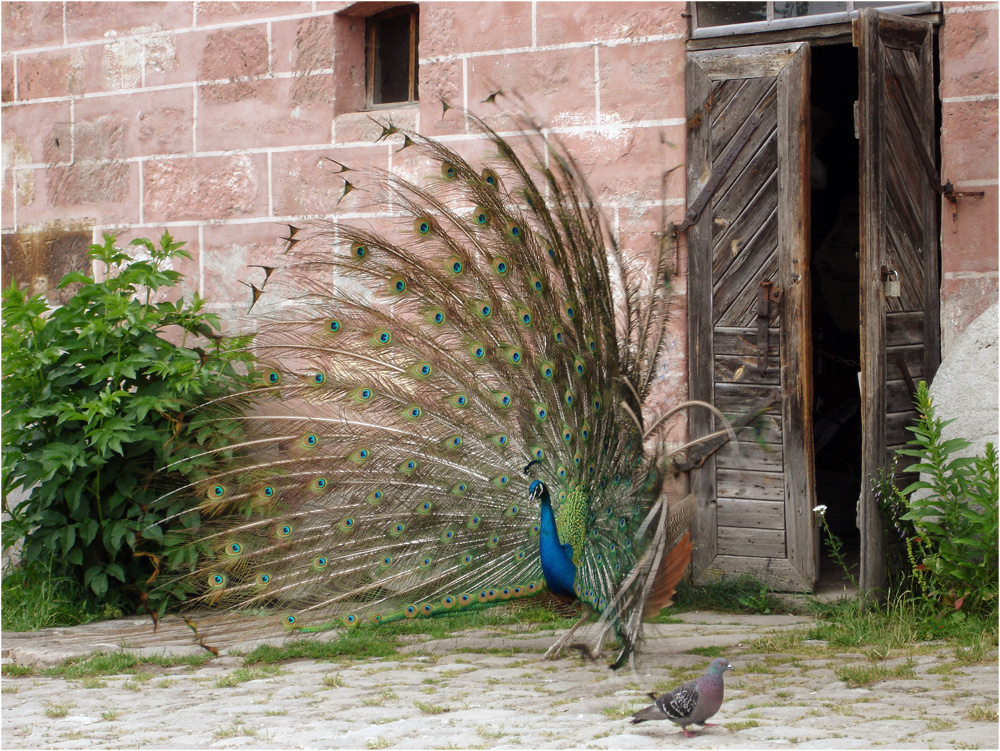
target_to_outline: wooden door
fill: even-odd
[[[811,511],[815,504],[812,416],[809,251],[809,47],[804,42],[689,53],[687,66],[688,154],[688,213],[685,220],[689,258],[689,361],[690,397],[712,403],[732,418],[771,398],[775,400],[762,435],[746,430],[692,472],[692,487],[699,501],[693,571],[696,581],[727,574],[752,573],[784,590],[811,590],[817,574],[817,534]],[[707,412],[691,413],[691,437],[705,436],[720,426]]]
[[[880,469],[890,466],[894,452],[913,436],[905,428],[917,418],[912,403],[913,385],[921,379],[930,381],[939,363],[939,281],[937,220],[939,179],[936,167],[933,58],[933,28],[926,22],[864,9],[854,25],[854,42],[859,50],[859,94],[858,117],[860,146],[861,258],[861,338],[863,434],[860,521],[862,540],[860,587],[865,591],[881,589],[886,581],[885,555],[877,504],[870,481]],[[887,281],[899,281],[899,297],[886,297]]]

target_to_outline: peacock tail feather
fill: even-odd
[[[255,389],[212,404],[212,419],[238,422],[241,438],[226,448],[227,463],[186,490],[197,495],[201,521],[190,535],[199,563],[182,578],[195,604],[237,608],[267,607],[289,630],[302,631],[420,617],[529,596],[547,588],[539,560],[539,507],[529,501],[525,468],[550,489],[561,544],[572,546],[576,594],[621,628],[628,623],[636,600],[618,591],[646,552],[650,514],[661,490],[654,457],[643,450],[643,409],[661,352],[670,297],[665,258],[655,258],[651,273],[627,262],[571,156],[524,118],[517,148],[480,119],[465,114],[492,148],[482,163],[472,164],[442,143],[406,131],[404,147],[420,151],[432,174],[419,184],[383,171],[352,178],[352,201],[366,195],[390,220],[387,226],[352,226],[336,221],[289,229],[287,259],[261,289],[271,311],[259,315],[253,347],[260,365]]]

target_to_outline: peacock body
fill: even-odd
[[[494,150],[475,166],[447,147],[415,133],[403,133],[403,148],[421,151],[434,176],[419,185],[385,172],[345,180],[345,195],[366,196],[390,218],[376,229],[337,222],[290,228],[284,263],[253,294],[272,304],[256,323],[253,347],[260,363],[259,386],[213,405],[215,418],[236,422],[240,438],[225,449],[226,462],[193,487],[201,520],[191,535],[200,562],[183,579],[196,604],[241,608],[267,606],[292,633],[421,617],[529,596],[544,591],[585,602],[625,639],[624,657],[634,645],[642,614],[667,602],[691,555],[683,517],[668,519],[654,453],[644,450],[643,409],[663,343],[670,294],[663,257],[640,269],[628,264],[570,156],[526,121],[519,121],[528,137],[518,149],[480,120],[465,114]]]

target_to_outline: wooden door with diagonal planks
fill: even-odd
[[[940,338],[939,313],[938,190],[941,183],[936,169],[933,53],[933,26],[928,22],[864,9],[854,25],[854,41],[859,50],[859,117],[861,193],[861,337],[863,434],[860,521],[862,540],[860,586],[865,591],[883,588],[887,575],[880,517],[871,479],[891,465],[893,453],[912,437],[906,428],[918,417],[911,398],[915,382],[931,379],[939,364]],[[899,296],[887,295],[887,281],[899,281]],[[901,488],[908,484],[910,479],[898,479]]]
[[[770,400],[774,402],[761,427],[741,430],[738,442],[727,444],[692,473],[692,487],[699,500],[693,573],[696,580],[750,572],[784,590],[811,590],[817,574],[817,536],[812,511],[815,501],[812,419],[809,252],[809,93],[810,57],[808,44],[796,43],[690,53],[687,66],[689,315],[690,397],[712,403],[732,419]],[[722,427],[714,417],[700,412],[691,416],[691,437],[703,436]]]

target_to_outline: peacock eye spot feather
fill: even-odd
[[[257,576],[256,582],[261,585],[265,585],[270,582],[271,578],[268,574],[264,573]]]
[[[314,434],[308,434],[303,437],[302,442],[305,446],[309,447],[313,447],[317,445],[319,441],[318,437]]]
[[[515,221],[512,220],[507,223],[506,233],[511,239],[518,240],[522,240],[523,232],[521,225]]]
[[[369,388],[360,388],[356,393],[357,398],[362,401],[366,401],[370,400],[373,394],[372,390]]]
[[[441,166],[442,177],[448,180],[453,180],[456,178],[457,174],[456,168],[451,164],[447,162],[443,162]]]
[[[425,568],[429,567],[432,563],[432,559],[430,557],[426,557],[421,560],[420,565],[421,567]]]
[[[432,230],[432,225],[429,219],[425,217],[418,217],[414,222],[414,228],[417,233],[422,236],[426,236],[430,234]]]
[[[293,615],[288,615],[284,617],[284,621],[286,625],[291,626],[295,625],[297,618]]]
[[[465,493],[468,487],[466,483],[459,483],[453,486],[451,493],[461,495]]]
[[[227,554],[233,556],[237,556],[241,554],[243,550],[242,545],[234,542],[235,543],[230,543],[227,547]]]
[[[518,505],[514,504],[508,508],[507,512],[506,512],[508,516],[514,517],[519,513],[520,509]]]
[[[473,219],[475,224],[482,227],[489,226],[490,214],[485,208],[477,206],[473,212]]]
[[[320,385],[324,383],[325,379],[325,374],[321,372],[317,372],[312,376],[312,380],[316,385]]]
[[[381,345],[386,345],[390,343],[392,338],[391,333],[385,330],[382,330],[376,333],[376,342]]]
[[[220,499],[226,495],[226,490],[224,486],[220,485],[213,485],[208,492],[209,498],[214,499]]]
[[[423,514],[427,514],[432,510],[433,506],[432,502],[428,501],[424,501],[423,503],[418,506],[418,513]]]
[[[313,564],[314,568],[320,569],[325,568],[328,562],[327,558],[323,556],[320,556],[314,559]]]
[[[282,537],[287,537],[291,535],[292,531],[292,527],[286,524],[281,526],[278,531],[278,535]]]
[[[209,576],[209,586],[213,588],[221,588],[225,586],[226,582],[226,576],[219,574],[214,574]]]
[[[354,242],[351,247],[351,252],[357,259],[362,259],[367,255],[368,249],[366,245],[359,242]]]
[[[449,529],[444,531],[441,536],[441,541],[446,542],[451,541],[455,535],[454,531]]]
[[[327,322],[327,328],[330,333],[338,333],[341,329],[341,322],[336,319],[332,319]]]
[[[487,168],[482,170],[481,174],[481,178],[485,184],[493,188],[499,187],[499,179],[495,172]]]

